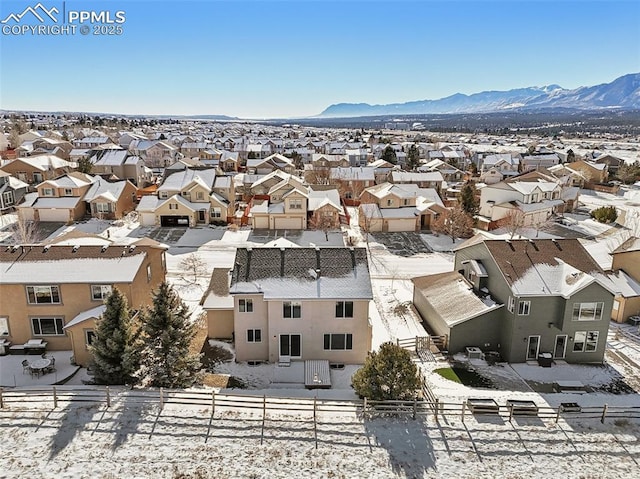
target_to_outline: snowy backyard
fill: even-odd
[[[599,417],[568,416],[556,419],[533,417],[477,416],[457,413],[401,418],[363,416],[359,408],[319,407],[315,423],[312,411],[251,410],[244,408],[216,408],[214,415],[209,405],[166,404],[129,402],[126,390],[115,390],[111,408],[102,403],[62,402],[54,410],[48,389],[42,402],[35,407],[16,404],[0,409],[0,428],[4,451],[0,458],[0,478],[36,477],[53,478],[116,478],[120,477],[217,478],[233,477],[254,478],[291,477],[371,478],[594,477],[631,478],[639,476],[640,420],[608,417],[602,425]],[[503,407],[507,400],[530,400],[540,407],[556,408],[563,402],[577,403],[582,407],[640,407],[640,338],[637,327],[611,326],[605,366],[554,365],[553,369],[526,364],[489,363],[460,356],[454,359],[492,382],[494,388],[472,388],[449,380],[432,371],[450,366],[446,361],[417,361],[433,393],[442,401],[462,406],[467,398],[491,398]],[[302,231],[279,238],[244,229],[206,228],[183,229],[141,228],[134,223],[117,226],[95,220],[76,225],[77,229],[114,240],[148,236],[168,244],[167,277],[198,318],[202,310],[199,303],[209,284],[208,274],[192,279],[179,263],[195,252],[211,272],[212,267],[232,267],[236,248],[262,245],[339,246],[347,236],[356,237],[359,246],[365,246],[365,240],[357,229],[339,232]],[[425,250],[412,255],[395,254],[394,244],[409,237],[369,237],[370,267],[374,297],[370,307],[374,349],[384,342],[427,335],[412,305],[412,277],[453,270],[453,243],[449,237],[426,234],[410,236],[418,247],[423,241]],[[320,401],[357,401],[349,380],[358,365],[347,365],[344,370],[331,372],[333,389],[309,392],[271,365],[252,366],[229,362],[218,365],[216,372],[239,378],[249,388],[220,392],[271,397],[316,398]],[[583,215],[569,215],[565,228],[584,235],[583,243],[604,269],[611,266],[610,251],[628,237],[640,207],[618,196],[598,194],[581,196],[581,202],[591,209],[608,200],[626,210],[628,229],[605,227]],[[553,393],[548,389],[557,381],[580,381],[591,389],[589,393]],[[81,387],[87,372],[83,370],[66,384]],[[554,235],[550,232],[521,231],[524,236]],[[626,387],[610,393],[612,383]],[[489,236],[503,237],[505,232],[496,231]]]

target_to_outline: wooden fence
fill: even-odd
[[[409,417],[414,418],[432,416],[436,419],[458,417],[463,423],[468,417],[489,416],[511,423],[514,419],[525,418],[552,421],[579,419],[594,419],[604,423],[606,419],[619,420],[640,420],[640,406],[607,406],[577,407],[567,411],[564,407],[537,406],[531,410],[524,410],[513,405],[498,405],[490,411],[478,411],[466,403],[444,402],[435,397],[426,384],[421,398],[404,401],[339,400],[312,398],[271,397],[264,395],[237,395],[198,390],[136,389],[84,386],[59,386],[35,388],[20,388],[0,389],[0,409],[19,410],[58,408],[80,403],[102,405],[108,408],[130,408],[136,405],[157,406],[162,410],[167,404],[198,406],[211,411],[211,417],[222,411],[237,410],[261,414],[263,424],[269,413],[299,413],[313,419],[315,427],[319,413],[344,414],[355,414],[363,418],[382,417]]]

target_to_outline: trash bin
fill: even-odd
[[[538,359],[539,366],[544,367],[551,367],[552,365],[552,357],[551,353],[543,353],[539,354]]]

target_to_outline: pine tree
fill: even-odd
[[[198,379],[198,372],[201,368],[199,355],[190,352],[190,344],[196,333],[196,324],[190,321],[190,313],[189,309],[171,286],[164,281],[153,295],[153,306],[145,310],[141,315],[141,329],[136,354],[139,365],[135,375],[140,384],[144,386],[175,388],[182,388],[192,386]]]
[[[416,145],[412,144],[409,149],[407,155],[407,170],[413,170],[419,167],[420,164],[419,151]]]
[[[472,216],[478,213],[479,206],[478,201],[476,198],[476,190],[475,185],[471,182],[466,182],[461,189],[460,198],[460,203],[463,210]]]
[[[394,165],[397,164],[397,156],[394,150],[391,146],[392,145],[388,145],[383,151],[381,158],[383,160]]]
[[[77,171],[82,173],[89,174],[91,173],[93,166],[93,164],[90,159],[86,158],[80,158],[78,161]]]
[[[92,354],[92,366],[95,382],[99,384],[124,384],[131,381],[132,366],[131,361],[132,333],[130,321],[131,316],[127,303],[127,298],[115,287],[105,300],[106,308],[102,316],[98,321],[93,342],[89,349]]]
[[[358,395],[373,400],[409,400],[414,398],[421,383],[416,365],[412,361],[408,351],[392,343],[388,342],[381,345],[380,350],[369,354],[363,367],[356,371],[352,378],[352,385]]]

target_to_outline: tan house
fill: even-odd
[[[86,204],[86,210],[95,218],[111,220],[123,218],[127,214],[135,210],[135,205],[137,193],[137,188],[130,181],[126,180],[110,182],[100,178],[95,181],[86,193],[83,198]]]
[[[581,172],[584,176],[586,185],[597,183],[607,183],[609,173],[608,170],[608,164],[604,162],[603,163],[599,163],[583,160],[570,163],[570,167],[574,170]]]
[[[144,161],[138,156],[131,155],[127,150],[121,149],[108,149],[98,151],[95,155],[90,158],[92,165],[92,174],[108,175],[113,175],[120,179],[127,180],[137,186],[142,187],[151,182],[153,175],[152,171],[144,165]]]
[[[612,266],[613,272],[599,279],[602,283],[610,292],[614,294],[614,299],[611,317],[613,321],[621,323],[627,321],[630,316],[640,315],[640,239],[636,237],[631,237],[625,241],[611,253],[613,257]]]
[[[294,360],[323,360],[333,363],[362,364],[371,347],[371,328],[368,311],[372,295],[366,252],[364,248],[239,248],[236,253],[229,291],[233,299],[234,334],[237,361],[254,361],[287,362]]]
[[[212,274],[209,287],[207,291],[204,295],[200,303],[207,315],[207,329],[209,338],[223,339],[233,339],[234,335],[234,302],[233,297],[229,294],[230,272],[230,268],[214,268]]]
[[[32,339],[46,340],[48,350],[71,350],[77,364],[87,366],[89,361],[88,347],[91,343],[96,319],[101,313],[99,309],[107,295],[115,286],[126,296],[131,309],[138,309],[151,303],[151,292],[164,280],[166,271],[165,246],[146,238],[128,245],[113,244],[104,239],[104,245],[83,245],[80,237],[75,246],[54,244],[17,246],[0,250],[0,332],[12,344],[12,352],[19,352],[21,345]]]
[[[23,219],[44,222],[58,222],[69,223],[82,219],[87,212],[84,196],[91,186],[98,178],[83,173],[73,172],[58,178],[44,181],[37,186],[37,192],[27,194],[23,203],[17,207],[18,213]]]
[[[15,159],[2,166],[2,170],[10,174],[16,178],[31,185],[40,183],[45,180],[53,179],[72,171],[77,165],[75,163],[64,160],[54,155],[41,155]]]
[[[429,229],[436,216],[444,211],[444,205],[436,190],[432,188],[421,188],[414,184],[399,184],[384,183],[366,189],[360,194],[359,223],[364,232],[385,232],[418,231],[425,229]]]
[[[136,210],[140,215],[140,221],[142,226],[194,226],[198,224],[226,223],[234,212],[235,190],[232,178],[228,176],[218,176],[215,169],[208,169],[198,170],[187,169],[170,174],[157,190],[157,196],[142,196]]]

